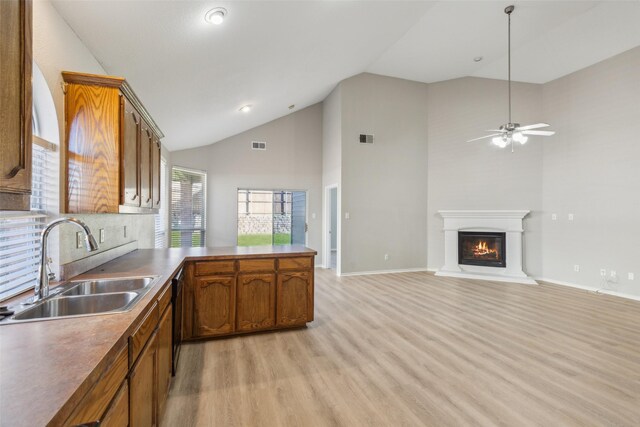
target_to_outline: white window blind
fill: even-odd
[[[170,247],[205,247],[206,199],[206,173],[173,166],[171,176],[171,210],[170,214],[171,226],[171,232]]]
[[[56,191],[49,191],[57,182],[57,177],[53,169],[51,159],[51,151],[33,143],[32,160],[32,185],[31,212],[3,214],[0,220],[0,299],[8,298],[34,286],[37,275],[40,258],[39,253],[40,234],[46,223],[47,197]]]
[[[155,215],[155,248],[166,248],[168,239],[167,240],[168,210],[168,197],[166,181],[167,164],[165,159],[161,158],[160,179],[161,204],[160,205],[159,213]]]

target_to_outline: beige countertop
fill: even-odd
[[[0,426],[33,426],[56,425],[62,423],[104,370],[114,359],[118,350],[126,343],[129,335],[151,302],[156,299],[185,261],[280,256],[313,255],[317,252],[300,245],[282,246],[231,247],[219,248],[182,248],[137,250],[108,262],[73,279],[154,275],[161,276],[153,287],[129,312],[33,322],[0,324]]]

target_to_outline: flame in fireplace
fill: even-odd
[[[476,256],[497,255],[497,250],[490,248],[489,247],[486,241],[479,241],[477,245],[473,247],[473,252],[474,256]]]

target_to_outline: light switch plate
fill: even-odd
[[[82,232],[76,232],[76,248],[82,248],[83,246],[83,237]]]
[[[103,229],[99,229],[99,243],[104,243],[105,241],[105,230]]]

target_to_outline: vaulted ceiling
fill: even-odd
[[[640,1],[520,1],[516,2],[466,1],[437,2],[426,1],[159,1],[53,0],[54,6],[110,74],[125,76],[143,101],[166,136],[163,142],[171,151],[207,145],[290,113],[288,106],[295,103],[295,111],[323,100],[338,82],[353,75],[368,72],[426,82],[432,82],[467,76],[506,79],[506,16],[502,10],[510,3],[517,5],[512,17],[513,79],[520,81],[542,83],[555,79],[640,45]],[[218,5],[228,9],[227,20],[218,26],[204,22],[204,12]],[[250,114],[237,111],[245,103],[254,106]],[[483,61],[473,62],[480,55]]]

